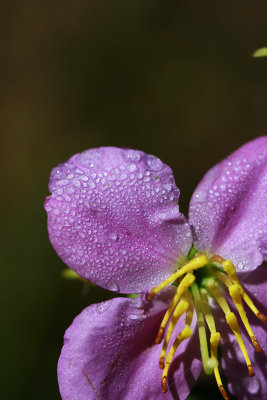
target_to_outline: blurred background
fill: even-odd
[[[2,143],[2,174],[1,271],[0,289],[1,303],[1,398],[6,399],[44,399],[59,400],[56,373],[57,360],[61,349],[64,332],[76,315],[88,304],[112,297],[112,293],[93,287],[85,291],[82,282],[65,280],[61,276],[64,265],[54,252],[48,240],[43,202],[48,193],[47,184],[51,169],[77,152],[93,147],[110,145],[140,149],[158,156],[173,168],[177,184],[181,190],[181,208],[186,214],[191,194],[199,180],[208,169],[242,144],[256,137],[267,133],[267,59],[254,59],[250,56],[254,50],[267,44],[266,1],[262,0],[252,3],[239,0],[228,2],[161,0],[13,0],[1,4],[0,118]],[[203,377],[197,385],[190,399],[221,398],[216,388]]]

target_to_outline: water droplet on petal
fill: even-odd
[[[135,164],[133,163],[131,164],[130,164],[129,168],[130,172],[134,172],[137,168]]]
[[[127,157],[130,162],[138,162],[140,160],[141,156],[139,152],[134,150],[129,150],[127,153]]]
[[[255,376],[255,377],[247,379],[246,378],[246,382],[247,391],[251,394],[258,394],[260,389],[260,383],[259,379]]]
[[[163,168],[163,164],[160,159],[152,155],[148,155],[147,158],[147,164],[151,170],[157,171]]]
[[[139,318],[139,316],[134,314],[132,314],[128,317],[132,320],[135,320]]]
[[[109,282],[108,289],[115,292],[119,292],[120,289],[117,283],[115,282],[111,282],[110,284]]]
[[[119,237],[116,233],[111,232],[111,233],[108,234],[108,238],[114,241],[118,241]]]

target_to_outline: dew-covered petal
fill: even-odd
[[[218,254],[225,258],[230,258],[239,270],[249,270],[254,269],[267,259],[267,139],[266,135],[246,144],[210,170],[197,187],[191,199],[189,220],[192,225],[195,246],[200,250]]]
[[[173,174],[170,168],[156,157],[134,150],[105,147],[89,150],[75,155],[65,163],[60,165],[52,171],[49,186],[52,195],[46,198],[45,206],[48,216],[48,230],[51,243],[64,262],[81,276],[105,288],[120,292],[141,292],[144,287],[153,287],[172,273],[178,262],[189,251],[192,241],[190,228],[178,206],[179,192],[175,184]]]
[[[63,400],[162,400],[185,399],[202,369],[200,360],[196,358],[197,353],[194,340],[188,341],[181,346],[170,372],[169,382],[169,390],[167,394],[161,393],[161,379],[162,371],[159,367],[159,361],[161,345],[153,344],[162,318],[170,302],[169,290],[154,300],[150,310],[145,315],[140,307],[139,299],[118,298],[90,306],[84,310],[74,321],[65,334],[65,340],[58,365],[58,378],[61,395]],[[182,322],[178,326],[182,330]]]
[[[222,366],[225,377],[226,376],[230,392],[241,400],[262,400],[267,399],[267,387],[266,383],[267,371],[267,325],[257,319],[248,307],[244,306],[254,334],[263,350],[263,353],[257,353],[254,348],[241,322],[239,324],[244,342],[254,370],[255,376],[251,378],[248,374],[247,368],[242,354],[236,341],[234,336],[224,322],[220,324],[219,329],[224,330],[221,341],[222,355]],[[253,300],[255,304],[261,312],[267,314],[267,278],[266,267],[262,266],[246,276],[242,276],[241,283]]]

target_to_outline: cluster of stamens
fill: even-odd
[[[220,333],[216,329],[215,321],[209,303],[209,299],[213,298],[222,310],[225,316],[225,320],[234,334],[247,365],[249,377],[254,376],[253,368],[241,334],[236,316],[231,310],[223,293],[222,289],[227,288],[230,296],[237,310],[254,347],[257,352],[263,352],[250,326],[243,304],[244,301],[258,319],[266,323],[267,319],[264,315],[260,313],[249,296],[244,290],[238,279],[235,267],[230,260],[225,260],[219,256],[215,255],[209,258],[205,253],[199,253],[175,272],[147,295],[147,300],[151,301],[162,289],[175,282],[179,284],[171,303],[162,320],[155,342],[159,344],[164,340],[158,366],[163,370],[161,386],[163,392],[167,392],[167,377],[169,368],[175,353],[180,344],[192,335],[191,325],[195,308],[197,317],[201,354],[204,371],[209,375],[213,373],[220,391],[225,400],[230,399],[223,386],[219,371],[217,351],[220,340]],[[179,319],[185,313],[185,325],[174,341],[170,351],[166,354],[170,339]],[[210,355],[207,342],[205,322],[210,332]],[[165,329],[169,321],[168,330]]]

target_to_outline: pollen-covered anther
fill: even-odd
[[[211,262],[216,262],[214,263],[222,264],[225,260],[219,255],[215,255],[217,254],[213,255],[212,256],[210,259]]]
[[[220,385],[219,388],[220,391],[222,395],[225,400],[229,400],[230,399],[226,391],[223,386],[224,385]]]
[[[163,393],[167,393],[167,378],[168,377],[164,376],[161,381],[161,388]]]
[[[249,376],[251,377],[255,376],[255,373],[254,373],[252,365],[248,365]]]
[[[159,361],[159,365],[160,369],[164,369],[165,365],[165,357],[163,356],[161,356]]]
[[[165,329],[166,328],[161,326],[159,329],[158,333],[157,334],[157,338],[156,336],[155,342],[156,344],[160,344],[163,338],[164,333]]]
[[[259,311],[257,314],[257,318],[261,320],[262,322],[267,323],[267,317],[261,313]]]
[[[257,341],[256,337],[255,336],[251,336],[252,343],[257,352],[260,353],[263,351],[258,342]]]

